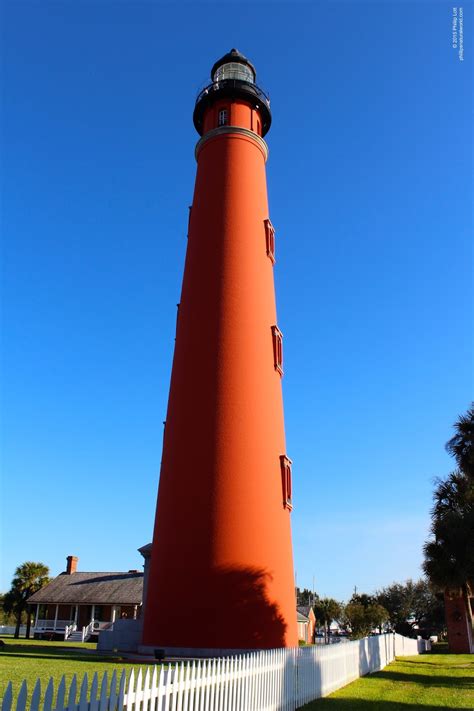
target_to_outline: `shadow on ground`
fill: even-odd
[[[419,674],[409,674],[393,671],[387,669],[377,673],[377,678],[383,680],[398,681],[404,683],[414,683],[423,685],[431,688],[436,687],[441,687],[457,689],[470,689],[474,690],[474,676],[434,676]]]
[[[116,663],[121,661],[121,657],[117,655],[109,655],[99,654],[93,649],[85,649],[63,646],[53,647],[48,645],[34,644],[22,645],[20,640],[18,643],[10,643],[0,648],[0,658],[8,658],[41,659],[58,661],[62,660],[72,662],[88,662],[95,661],[106,662],[108,661]]]
[[[329,698],[320,699],[311,703],[301,707],[301,711],[459,711],[460,707],[443,706],[421,705],[416,703],[410,704],[405,703],[379,700],[374,701],[348,698],[344,699],[327,697]]]
[[[95,661],[117,663],[123,661],[121,657],[116,657],[100,656],[95,654],[91,655],[77,654],[79,655],[60,655],[62,656],[39,653],[37,654],[28,654],[15,652],[3,655],[9,658],[46,659],[57,661],[61,661],[86,662],[90,663]]]

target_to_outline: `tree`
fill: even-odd
[[[326,643],[329,643],[330,626],[333,620],[338,620],[342,614],[342,605],[332,598],[323,598],[317,600],[313,608],[317,622],[324,625],[325,633],[325,639]]]
[[[352,637],[357,639],[369,635],[374,629],[379,628],[388,620],[389,616],[387,610],[377,603],[373,602],[365,605],[360,602],[351,600],[344,609],[345,624],[350,628]]]
[[[17,567],[15,571],[15,577],[13,578],[10,590],[5,594],[3,602],[3,609],[8,614],[13,613],[16,621],[15,638],[18,638],[22,619],[26,612],[26,620],[27,624],[26,637],[28,638],[30,634],[31,616],[28,610],[27,599],[50,581],[49,574],[49,569],[45,564],[38,562],[30,562],[28,561]]]
[[[427,580],[421,579],[416,582],[409,580],[404,583],[395,583],[378,591],[375,596],[376,601],[387,610],[391,627],[398,633],[409,636],[415,628],[430,628],[439,630],[443,629],[444,607],[443,601],[438,598],[433,588]]]
[[[297,606],[305,606],[309,605],[311,606],[314,604],[315,600],[319,599],[319,596],[311,590],[304,588],[302,591],[300,588],[296,588]]]
[[[440,633],[445,629],[444,616],[444,596],[434,589],[433,585],[424,577],[414,584],[412,607],[411,613],[413,622],[412,629],[417,628],[421,631],[425,631],[431,634],[434,632]]]
[[[446,447],[447,452],[455,458],[458,467],[469,479],[474,480],[474,403],[468,410],[466,414],[459,417],[454,426],[456,432],[454,436],[447,442]]]
[[[352,637],[357,638],[365,637],[373,630],[377,628],[381,629],[383,624],[388,621],[389,615],[386,609],[380,605],[375,597],[365,594],[354,594],[344,609],[344,622],[345,626],[350,628]]]
[[[459,469],[450,474],[446,480],[438,480],[434,495],[434,506],[432,510],[431,539],[424,544],[425,560],[423,564],[424,571],[433,584],[444,591],[460,594],[464,599],[467,614],[472,621],[469,599],[474,589],[474,486]]]
[[[471,406],[466,415],[460,416],[454,426],[456,431],[446,446],[447,451],[455,458],[458,468],[445,479],[437,479],[434,494],[434,503],[431,513],[431,539],[424,544],[425,560],[423,566],[425,572],[432,584],[447,593],[453,593],[463,598],[466,617],[472,625],[472,613],[469,599],[474,590],[474,423],[474,408]]]
[[[405,585],[401,583],[395,583],[377,592],[376,595],[377,602],[383,606],[388,611],[390,625],[395,631],[401,634],[407,634],[407,627],[409,627],[407,620],[411,615],[412,601],[412,588],[411,581],[407,581]]]
[[[4,625],[9,626],[13,625],[15,623],[15,619],[12,614],[7,612],[4,608],[5,594],[0,593],[0,625]]]

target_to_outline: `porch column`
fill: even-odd
[[[137,619],[137,612],[138,606],[136,605],[134,605],[133,614],[133,619]]]
[[[75,606],[74,617],[74,623],[77,627],[78,613],[78,605]]]
[[[55,613],[54,624],[53,629],[56,630],[57,621],[58,617],[58,612],[59,606],[60,605],[56,604],[55,609]]]
[[[40,608],[39,602],[36,606],[35,624],[35,629],[38,625],[39,617],[39,606]]]
[[[111,612],[111,622],[114,623],[116,618],[116,606],[114,605],[112,605]]]
[[[91,612],[91,618],[90,622],[93,622],[94,618],[95,610],[95,605],[92,605]]]

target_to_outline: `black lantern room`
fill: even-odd
[[[205,87],[198,95],[193,115],[193,122],[198,133],[202,136],[203,128],[203,119],[205,110],[217,100],[223,98],[240,98],[250,103],[253,108],[259,110],[262,120],[262,136],[267,133],[271,124],[270,100],[263,90],[256,85],[256,70],[250,61],[236,49],[232,49],[213,65],[211,72],[212,83]]]

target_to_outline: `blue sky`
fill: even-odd
[[[354,587],[367,592],[420,574],[421,546],[427,535],[434,476],[447,474],[453,464],[443,449],[457,415],[466,410],[472,397],[472,5],[464,6],[465,52],[463,63],[451,43],[451,2],[319,2],[308,3],[6,2],[2,6],[3,119],[2,210],[3,256],[3,449],[1,505],[2,532],[0,590],[7,590],[17,563],[41,559],[55,575],[64,569],[66,555],[78,554],[80,570],[127,570],[142,565],[136,549],[151,540],[175,328],[195,170],[192,113],[196,92],[207,82],[212,63],[232,47],[237,47],[255,63],[258,81],[271,95],[273,114],[267,172],[271,218],[277,230],[276,290],[280,325],[285,335],[284,397],[288,454],[294,461],[293,537],[298,585],[310,587],[314,578],[317,592],[347,600]]]

